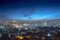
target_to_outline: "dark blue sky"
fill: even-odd
[[[5,18],[18,19],[44,19],[48,18],[46,19],[55,18],[60,18],[60,1],[58,0],[12,0],[8,1],[10,0],[4,0],[6,1],[2,0],[0,2],[0,18],[7,19]]]

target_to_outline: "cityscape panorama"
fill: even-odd
[[[60,40],[60,0],[0,0],[0,40]]]

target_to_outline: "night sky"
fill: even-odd
[[[60,1],[58,0],[9,0],[11,1],[7,0],[0,0],[0,19],[9,19],[7,18],[12,19],[24,19],[22,20],[29,19],[49,19],[52,18],[50,19],[56,18],[60,18]]]

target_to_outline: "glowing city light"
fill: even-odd
[[[47,36],[51,36],[51,34],[47,34]]]

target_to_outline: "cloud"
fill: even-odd
[[[34,9],[24,9],[20,11],[22,12],[20,13],[23,13],[24,17],[26,17],[32,15],[34,11]]]
[[[56,15],[54,18],[60,19],[60,15]]]
[[[10,20],[10,18],[8,16],[4,15],[0,15],[0,20]]]

